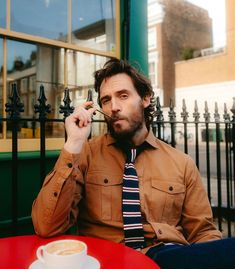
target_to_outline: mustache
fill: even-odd
[[[115,121],[122,120],[126,119],[127,118],[119,114],[112,114],[110,118],[108,119],[107,119],[110,123],[114,123]]]

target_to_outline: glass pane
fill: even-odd
[[[0,117],[3,117],[3,40],[4,39],[0,38]],[[0,138],[2,138],[3,134],[3,124],[0,120]]]
[[[24,138],[39,137],[40,131],[38,123],[31,120],[34,117],[38,118],[38,114],[34,115],[34,104],[39,104],[38,100],[39,96],[40,86],[44,85],[45,95],[47,99],[46,104],[51,104],[51,113],[47,115],[50,118],[56,118],[57,116],[59,103],[58,103],[56,98],[57,94],[63,91],[64,87],[64,49],[55,49],[48,47],[13,41],[7,41],[7,63],[8,69],[7,73],[8,87],[8,96],[11,94],[12,84],[16,83],[18,92],[22,103],[24,104],[24,112],[20,113],[21,117],[28,119],[27,121],[21,121],[19,128],[19,137]],[[58,132],[54,132],[54,123],[48,123],[46,127],[46,136],[49,137],[55,136],[55,134],[64,135]],[[7,133],[7,137],[11,136],[11,127],[8,123]]]
[[[11,0],[11,28],[12,30],[29,34],[63,41],[67,41],[68,26],[68,14],[67,1],[61,0],[52,1],[48,0],[42,1],[38,1],[20,0],[22,1],[15,0]]]
[[[88,0],[84,1],[80,0],[72,0],[72,42],[75,44],[86,47],[91,48],[108,51],[115,51],[115,0]]]
[[[0,27],[2,28],[6,28],[6,0],[0,0]]]
[[[70,92],[70,97],[72,101],[72,105],[75,107],[83,103],[87,98],[88,93],[88,89],[93,89],[94,83],[93,72],[103,67],[104,63],[108,60],[108,58],[79,52],[69,51],[68,56],[68,80]],[[105,125],[93,122],[92,135],[96,135],[104,131]],[[97,101],[97,93],[93,90],[93,100],[96,106],[98,106]],[[94,117],[94,119],[103,119],[103,116],[98,113]]]

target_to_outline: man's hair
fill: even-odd
[[[144,113],[146,123],[147,127],[149,127],[153,119],[154,107],[153,99],[154,93],[149,79],[144,76],[139,72],[125,60],[120,60],[116,58],[111,58],[110,60],[105,63],[103,68],[94,72],[95,84],[94,83],[95,90],[98,94],[98,103],[101,107],[100,96],[100,87],[103,81],[115,75],[122,73],[124,73],[130,77],[137,92],[141,98],[148,96],[151,98],[151,102],[149,106],[145,108]]]

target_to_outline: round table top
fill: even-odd
[[[151,260],[151,259],[140,252],[120,244],[105,240],[94,238],[82,236],[70,235],[65,235],[49,238],[43,238],[36,235],[27,235],[23,236],[18,236],[3,238],[0,239],[0,249],[1,253],[0,260],[0,268],[9,269],[14,269],[18,268],[23,269],[28,269],[31,264],[36,260],[36,251],[39,246],[55,240],[64,239],[75,239],[80,240],[86,243],[88,247],[88,255],[89,255],[95,258],[99,261],[101,266],[100,269],[144,269],[142,268],[151,269],[160,269],[158,265]]]

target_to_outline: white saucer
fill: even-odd
[[[88,254],[87,259],[83,267],[85,268],[83,269],[100,269],[100,265],[99,261],[95,258],[91,256],[89,256]],[[43,264],[38,260],[35,260],[29,267],[28,269],[45,269]],[[77,267],[73,268],[76,269],[76,268]]]

